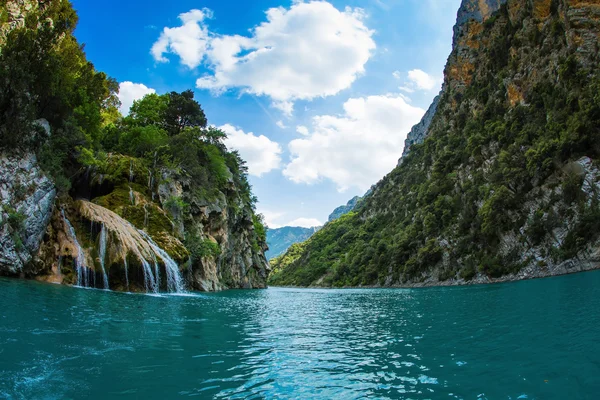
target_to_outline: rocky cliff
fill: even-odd
[[[37,254],[51,216],[56,196],[56,190],[53,183],[39,167],[35,155],[29,154],[8,155],[4,154],[0,155],[0,202],[2,209],[0,215],[0,274],[20,275],[26,273],[26,268],[31,266]]]
[[[13,0],[0,4],[0,168],[0,275],[17,276],[73,285],[114,290],[150,292],[196,290],[213,291],[231,288],[264,288],[270,268],[264,254],[267,248],[265,227],[255,211],[255,200],[246,176],[247,169],[239,154],[228,150],[223,143],[224,133],[208,125],[204,112],[191,91],[148,96],[135,103],[128,117],[118,114],[117,82],[94,69],[74,36],[77,15],[68,0],[45,1]]]
[[[432,103],[419,123],[414,126],[408,134],[406,139],[402,157],[399,161],[399,165],[402,161],[402,158],[406,156],[409,152],[412,145],[416,144],[420,144],[424,141],[428,134],[430,126],[437,110],[437,107],[439,103],[440,96],[439,95],[434,98]]]
[[[561,274],[599,267],[600,187],[597,174],[600,149],[600,79],[599,68],[600,2],[568,0],[464,0],[459,10],[454,34],[453,49],[445,69],[445,80],[436,110],[422,143],[414,143],[400,165],[380,182],[360,209],[327,226],[313,237],[281,267],[272,284],[336,286],[408,286],[462,284],[472,282],[490,282]]]

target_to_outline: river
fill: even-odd
[[[0,279],[0,399],[167,399],[191,397],[204,398],[352,399],[356,398],[459,399],[597,399],[600,392],[600,271],[559,277],[494,285],[446,288],[337,290],[290,289],[273,288],[260,291],[230,291],[211,294],[195,293],[184,295],[143,295],[74,288],[26,281]]]

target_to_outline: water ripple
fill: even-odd
[[[228,293],[144,296],[86,290],[0,279],[0,397],[11,399],[69,399],[110,397],[156,399],[183,397],[250,399],[342,398],[487,399],[593,398],[600,390],[600,342],[600,271],[575,276],[495,286],[417,290],[321,290],[271,289],[264,291],[233,291]]]

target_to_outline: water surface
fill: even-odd
[[[597,399],[600,392],[600,271],[576,275],[500,285],[408,290],[334,290],[272,289],[261,291],[232,291],[216,294],[194,294],[187,296],[146,296],[80,289],[0,278],[0,398],[17,399],[121,399],[210,398],[297,398],[526,399]]]

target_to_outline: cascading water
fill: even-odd
[[[66,225],[68,229],[68,233],[75,246],[77,250],[77,256],[74,260],[77,274],[77,281],[76,285],[83,287],[90,287],[88,268],[85,264],[85,258],[83,250],[80,245],[77,239],[75,231],[72,225],[65,215],[63,210],[61,210],[61,214]]]
[[[147,292],[158,293],[161,286],[160,272],[161,264],[165,264],[166,278],[166,289],[170,292],[181,292],[185,291],[184,284],[179,267],[166,251],[159,247],[147,233],[138,229],[129,222],[113,212],[101,206],[82,200],[80,204],[80,212],[85,218],[102,224],[102,229],[100,241],[101,263],[104,267],[108,232],[112,233],[109,239],[118,243],[116,256],[113,252],[112,257],[116,257],[124,263],[126,284],[129,291],[129,281],[127,256],[132,255],[141,262],[144,281],[144,286]]]
[[[168,291],[173,292],[185,292],[184,283],[178,264],[168,255],[168,253],[159,247],[148,234],[143,231],[139,231],[141,235],[145,238],[156,254],[161,258],[164,263],[167,276],[167,287]]]
[[[144,211],[144,228],[146,228],[148,226],[149,214],[147,207],[147,203],[143,205]]]
[[[131,205],[135,205],[135,198],[134,193],[130,185],[129,188],[129,196],[131,204]]]
[[[105,265],[106,246],[107,240],[107,232],[103,225],[100,233],[99,254],[100,261],[103,277],[104,289],[109,290],[109,280],[106,272]]]
[[[126,289],[129,293],[130,288],[129,287],[128,267],[127,258],[125,257],[123,261],[124,263],[125,276],[126,282]]]

